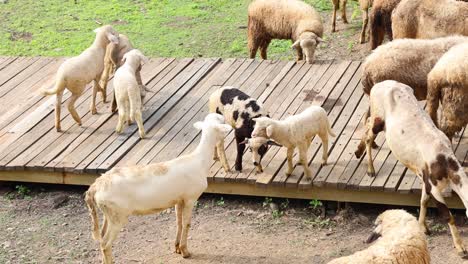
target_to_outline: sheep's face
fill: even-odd
[[[315,34],[310,32],[306,32],[302,34],[301,34],[299,38],[291,47],[297,49],[301,49],[307,63],[312,64],[314,60],[314,56],[316,48],[319,43],[323,41],[323,39],[322,39]]]
[[[148,60],[146,56],[144,56],[142,52],[137,49],[134,49],[124,54],[122,61],[124,63],[127,61],[136,68],[138,69],[136,70],[141,70],[141,66],[146,63],[148,62]]]
[[[257,138],[253,138],[247,139],[240,143],[241,144],[246,144],[248,148],[252,153],[252,160],[253,164],[256,168],[257,173],[262,173],[263,171],[262,164],[261,166],[261,161],[263,157],[266,153],[269,145],[275,145],[280,146],[280,145],[264,137],[255,137]]]
[[[368,244],[378,239],[379,237],[384,236],[388,233],[397,232],[408,225],[412,221],[415,227],[419,226],[415,217],[403,210],[387,210],[378,216],[374,223],[375,227],[373,231],[366,241]]]
[[[224,124],[223,125],[224,119],[222,116],[218,114],[213,113],[206,116],[204,121],[201,121],[194,123],[194,127],[198,129],[208,133],[208,137],[215,137],[217,143],[221,142],[227,134],[232,128],[230,125]]]
[[[104,34],[108,41],[115,44],[119,44],[119,34],[112,26],[108,25],[104,25],[104,26],[95,29],[94,32],[97,34]]]
[[[251,135],[252,135],[253,138],[260,137],[268,138],[271,136],[269,135],[268,134],[267,129],[270,124],[270,119],[267,117],[260,117],[258,118],[253,118],[253,120],[255,123],[255,125]]]

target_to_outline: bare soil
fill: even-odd
[[[329,202],[314,208],[306,200],[269,199],[254,197],[203,195],[194,212],[188,244],[193,258],[185,259],[174,253],[173,245],[175,237],[175,214],[173,209],[157,215],[130,218],[129,224],[123,229],[114,245],[113,253],[116,263],[325,263],[334,258],[350,254],[367,246],[364,242],[373,228],[373,221],[378,214],[392,207],[357,204],[352,204],[347,208],[337,211],[337,203]],[[0,190],[0,229],[3,233],[0,237],[0,263],[99,263],[100,257],[97,243],[91,238],[88,212],[83,200],[84,187],[71,187],[67,186],[3,184]],[[454,250],[449,232],[445,224],[439,221],[434,211],[430,210],[428,219],[433,233],[428,238],[433,263],[463,263]],[[456,211],[459,226],[465,241],[468,229],[464,222],[464,211]],[[415,208],[405,208],[416,216],[417,212]]]

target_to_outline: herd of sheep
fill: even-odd
[[[468,209],[468,177],[452,150],[451,139],[468,124],[468,15],[468,2],[450,0],[359,0],[363,15],[363,26],[360,41],[365,42],[366,27],[369,23],[371,48],[375,50],[364,60],[362,76],[363,92],[369,96],[370,106],[364,119],[365,133],[355,153],[358,158],[367,152],[369,176],[375,176],[371,152],[376,147],[374,140],[378,133],[384,131],[388,147],[399,161],[420,177],[423,187],[419,220],[402,210],[389,210],[379,216],[369,242],[377,240],[372,246],[353,255],[334,260],[330,263],[430,263],[425,234],[428,230],[425,221],[428,202],[431,196],[449,225],[455,247],[459,255],[466,256],[467,252],[441,192],[448,186],[457,193],[464,205]],[[299,163],[304,167],[305,178],[311,179],[307,151],[314,136],[320,136],[323,148],[322,167],[327,164],[329,135],[334,137],[325,109],[312,105],[301,113],[282,120],[273,120],[261,103],[235,87],[224,87],[215,91],[209,98],[209,113],[205,119],[193,125],[202,132],[199,145],[192,153],[162,163],[114,168],[99,177],[86,193],[86,201],[92,218],[94,239],[99,241],[104,263],[112,263],[111,246],[130,216],[150,214],[175,206],[177,221],[175,251],[185,257],[191,256],[186,246],[193,205],[207,187],[206,177],[213,159],[220,161],[225,172],[231,171],[225,155],[224,138],[234,128],[237,150],[235,169],[241,172],[243,155],[246,147],[252,151],[252,162],[258,172],[264,171],[260,161],[271,145],[287,147],[287,176],[295,169],[292,159],[296,147],[299,151]],[[125,123],[136,121],[141,139],[145,137],[142,118],[142,100],[147,90],[141,81],[140,70],[147,59],[140,51],[134,48],[126,36],[118,33],[110,26],[103,26],[97,29],[94,43],[80,55],[69,59],[59,67],[55,88],[42,91],[46,95],[56,94],[55,127],[60,132],[60,115],[62,95],[66,87],[72,93],[67,109],[80,126],[81,121],[73,105],[89,83],[94,80],[91,113],[96,114],[95,98],[99,91],[105,103],[107,81],[113,71],[114,94],[112,112],[118,110],[119,117],[116,132],[121,133]],[[317,45],[322,42],[324,29],[320,15],[313,7],[299,0],[254,0],[248,8],[248,42],[249,56],[254,59],[259,48],[261,59],[266,59],[268,46],[272,39],[291,39],[298,58],[312,64]],[[340,0],[332,0],[334,6],[331,32],[335,31],[336,13],[340,6]],[[342,20],[346,23],[346,0],[341,0]],[[102,226],[99,231],[97,208],[103,212]],[[427,110],[422,109],[418,100],[427,100]],[[381,45],[386,34],[391,42]]]

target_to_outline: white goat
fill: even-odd
[[[397,159],[423,180],[419,223],[423,229],[427,230],[425,219],[427,204],[431,196],[435,199],[435,203],[448,223],[450,228],[455,246],[460,255],[466,255],[467,252],[456,228],[454,219],[449,210],[442,195],[442,191],[449,185],[458,195],[467,209],[468,207],[468,178],[452,150],[451,144],[447,136],[436,127],[428,115],[418,104],[411,87],[395,81],[384,81],[375,85],[370,92],[370,115],[365,142],[366,148],[368,159],[368,174],[374,177],[375,173],[372,158],[371,145],[378,133],[384,131],[388,146]]]
[[[426,237],[423,230],[420,227],[415,217],[403,210],[387,210],[378,216],[375,222],[375,227],[372,233],[369,237],[366,242],[370,243],[377,240],[373,245],[361,251],[359,251],[349,256],[342,257],[331,261],[327,264],[361,264],[384,263],[415,264],[430,264],[430,255],[427,246]]]
[[[257,153],[256,148],[261,145],[266,143],[267,139],[271,139],[283,146],[287,148],[288,169],[286,173],[288,176],[292,174],[294,168],[293,167],[292,159],[296,146],[299,150],[299,162],[304,168],[305,175],[307,179],[311,179],[311,172],[308,166],[308,161],[307,152],[312,140],[316,134],[321,138],[323,147],[322,161],[322,165],[326,165],[328,157],[328,135],[335,137],[328,120],[326,111],[322,108],[318,106],[310,106],[301,113],[288,117],[284,120],[280,121],[265,117],[261,117],[252,119],[256,122],[252,135],[253,138],[262,138],[264,142],[258,139],[254,141],[250,140],[248,142],[250,148],[252,148],[254,163],[260,163],[259,155],[254,155]],[[257,142],[254,144],[250,143]]]
[[[207,187],[207,177],[211,165],[215,145],[226,136],[231,129],[229,125],[223,124],[224,118],[217,114],[209,114],[204,121],[194,123],[195,128],[202,130],[200,143],[193,152],[169,161],[143,166],[134,166],[115,168],[104,174],[94,182],[86,193],[85,199],[91,216],[93,229],[92,234],[94,239],[99,241],[103,257],[103,263],[112,263],[112,244],[123,226],[127,223],[129,215],[143,215],[156,213],[175,205],[177,222],[177,231],[175,245],[175,251],[185,258],[190,256],[187,246],[187,236],[191,221],[192,210],[196,201]],[[97,213],[97,207],[103,212],[103,224],[100,234]]]
[[[141,97],[140,85],[138,84],[138,80],[136,76],[136,71],[140,68],[142,64],[146,63],[148,60],[139,50],[133,49],[125,54],[122,59],[124,63],[116,72],[113,80],[114,86],[114,91],[118,108],[119,118],[116,130],[117,133],[121,133],[124,125],[126,121],[131,122],[136,121],[139,131],[140,138],[145,138],[145,133],[143,123],[141,110],[142,106]]]
[[[105,93],[104,89],[99,85],[99,81],[104,68],[104,58],[107,45],[111,42],[118,44],[119,42],[118,34],[110,25],[106,25],[94,30],[96,37],[92,45],[78,56],[68,59],[59,67],[56,78],[56,83],[53,89],[40,91],[45,95],[51,95],[56,94],[55,117],[55,126],[57,131],[61,131],[60,118],[61,105],[63,93],[66,87],[72,94],[68,105],[68,109],[71,115],[76,122],[81,126],[81,120],[75,109],[74,104],[84,91],[87,84],[94,80],[91,107],[91,114],[97,114],[95,103],[96,95],[98,91]]]

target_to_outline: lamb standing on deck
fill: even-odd
[[[435,203],[450,227],[454,244],[459,254],[464,256],[468,254],[456,227],[454,219],[449,210],[442,195],[443,190],[448,186],[457,193],[466,208],[468,208],[468,177],[454,154],[450,141],[444,133],[437,129],[427,113],[419,106],[411,87],[395,81],[385,81],[375,85],[371,91],[370,98],[370,113],[365,142],[367,154],[368,160],[368,175],[375,176],[371,148],[372,143],[379,132],[385,131],[386,141],[393,155],[410,170],[416,174],[423,181],[419,222],[423,229],[427,231],[425,220],[427,205],[431,196],[435,199]]]
[[[187,246],[187,237],[191,222],[192,210],[196,201],[207,187],[207,178],[212,161],[215,144],[225,137],[226,133],[232,129],[229,125],[223,124],[224,120],[222,116],[217,114],[209,114],[203,122],[198,122],[193,125],[202,131],[200,142],[196,149],[191,153],[169,161],[143,166],[133,166],[114,168],[97,179],[90,187],[86,194],[85,200],[89,209],[92,221],[92,234],[94,239],[99,241],[103,259],[102,263],[108,264],[112,263],[112,244],[117,237],[120,231],[127,223],[129,215],[145,215],[160,212],[175,205],[177,222],[177,231],[175,245],[175,251],[185,258],[190,256]],[[99,208],[103,214],[103,223],[102,228],[99,232],[97,209]]]
[[[140,90],[140,86],[137,79],[136,74],[137,69],[141,67],[142,64],[147,62],[147,58],[137,49],[133,49],[123,56],[124,65],[117,70],[114,77],[114,91],[118,108],[119,118],[116,130],[117,133],[121,133],[125,122],[128,121],[128,123],[136,121],[139,131],[140,138],[144,138],[145,134],[142,117],[142,106]]]
[[[322,37],[323,33],[323,24],[319,13],[311,6],[299,0],[256,0],[249,5],[248,12],[248,46],[250,53],[250,58],[255,58],[258,49],[260,48],[262,59],[267,59],[267,49],[272,39],[291,39],[293,43],[291,47],[296,49],[297,53],[297,61],[302,60],[305,54],[305,60],[309,63],[313,62],[315,50],[318,44],[323,41]]]
[[[266,117],[254,118],[255,126],[252,136],[254,139],[259,138],[266,138],[271,139],[283,146],[287,148],[288,169],[286,173],[289,177],[292,173],[294,169],[292,159],[296,146],[299,150],[299,162],[304,168],[306,178],[311,179],[311,172],[308,166],[308,161],[307,152],[314,136],[317,135],[321,138],[323,147],[322,160],[322,165],[326,165],[328,157],[328,136],[336,137],[332,130],[325,110],[318,106],[310,106],[301,113],[288,117],[284,120],[276,120]],[[254,162],[261,163],[257,156],[253,154]],[[256,145],[249,145],[255,154]]]

